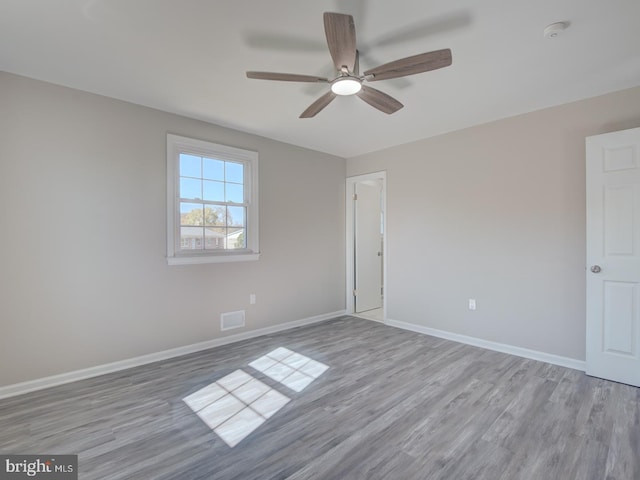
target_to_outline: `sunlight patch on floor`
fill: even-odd
[[[230,374],[192,394],[182,400],[226,443],[232,448],[236,445],[284,406],[290,399],[242,370],[236,370]]]
[[[267,376],[293,390],[296,392],[300,392],[326,371],[329,367],[326,365],[283,347],[280,347],[252,362],[249,365]]]
[[[288,397],[244,371],[239,369],[211,384],[182,399],[229,447],[234,447],[290,401]],[[296,392],[300,392],[327,370],[328,366],[283,347],[280,347],[250,363],[251,367]]]

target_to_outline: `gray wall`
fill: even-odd
[[[344,310],[344,194],[345,160],[155,110],[0,72],[0,306],[0,386],[121,360],[220,337],[219,313],[241,309],[247,310],[247,330]],[[260,151],[260,243],[262,255],[258,262],[170,267],[166,265],[166,132]],[[249,293],[257,294],[257,305],[249,305]]]
[[[349,159],[346,172],[350,176],[382,170],[387,170],[388,283],[387,288],[387,306],[390,319],[581,360],[585,359],[585,155],[584,140],[586,136],[640,126],[640,87],[587,100],[547,109]],[[468,298],[477,299],[477,311],[467,309]]]

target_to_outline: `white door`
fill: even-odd
[[[355,183],[355,280],[355,288],[354,311],[358,313],[382,307],[382,286],[383,282],[382,261],[382,203],[382,182],[377,179]]]
[[[587,327],[586,374],[640,387],[640,128],[589,137],[586,141],[587,245]]]

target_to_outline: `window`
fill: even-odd
[[[258,240],[258,156],[255,152],[169,134],[167,138],[168,206],[168,248],[167,257],[169,265],[257,260],[259,255]]]

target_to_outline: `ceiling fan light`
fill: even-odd
[[[344,77],[336,80],[331,84],[331,88],[332,92],[338,95],[352,95],[357,93],[361,90],[362,86],[361,82],[357,79],[352,77]]]

